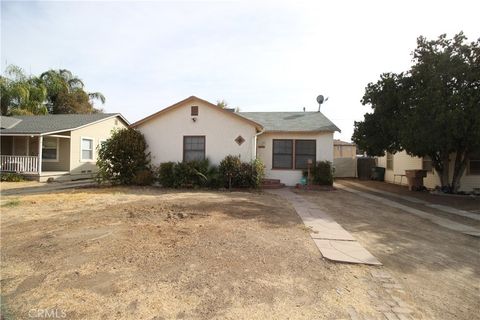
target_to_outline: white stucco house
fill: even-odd
[[[333,162],[333,133],[340,130],[320,112],[235,112],[229,109],[223,109],[205,100],[191,96],[130,125],[144,134],[152,159],[152,163],[157,165],[170,161],[184,161],[208,158],[212,164],[218,164],[226,155],[237,155],[244,161],[249,161],[258,157],[264,162],[266,179],[277,179],[287,185],[294,185],[300,181],[309,159],[317,161],[326,160]]]

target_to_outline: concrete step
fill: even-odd
[[[261,188],[264,189],[280,189],[285,187],[285,184],[281,183],[276,183],[278,184],[262,184]]]
[[[262,182],[262,184],[279,184],[281,183],[280,179],[263,179]]]

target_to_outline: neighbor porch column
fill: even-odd
[[[42,170],[42,152],[43,140],[43,136],[39,136],[38,149],[38,173],[40,177]]]

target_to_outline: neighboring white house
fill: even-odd
[[[113,114],[63,114],[30,116],[0,117],[1,154],[0,159],[0,171],[21,173],[33,179],[44,181],[50,178],[57,180],[69,180],[87,178],[91,177],[97,170],[96,162],[98,146],[111,136],[112,130],[126,128],[129,124],[123,116],[117,113]]]
[[[202,159],[208,158],[214,164],[218,164],[226,155],[237,155],[245,162],[259,157],[266,166],[266,178],[279,180],[286,185],[294,185],[301,180],[302,171],[306,169],[308,159],[333,161],[333,133],[340,130],[320,112],[235,112],[229,109],[223,109],[207,101],[193,96],[188,98],[134,123],[132,126],[144,134],[154,164],[158,165],[163,162]]]
[[[400,184],[406,185],[407,181],[405,175],[405,170],[420,169],[427,170],[427,175],[424,179],[424,184],[427,188],[432,189],[441,184],[438,174],[433,169],[431,160],[427,158],[412,157],[403,151],[393,154],[388,153],[383,157],[378,157],[378,166],[386,168],[385,173],[385,181]],[[475,191],[480,189],[480,156],[471,158],[463,175],[460,181],[460,191],[470,192]],[[450,163],[450,176],[449,180],[451,181],[453,174],[454,159],[452,156]]]

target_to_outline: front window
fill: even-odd
[[[307,169],[309,160],[314,164],[316,157],[316,140],[295,140],[295,169]]]
[[[293,140],[281,140],[273,139],[273,169],[292,169],[293,165]]]
[[[82,138],[81,141],[81,160],[93,160],[93,139],[89,138]]]
[[[184,136],[184,146],[183,161],[187,162],[190,161],[197,161],[205,159],[205,136]]]
[[[43,138],[42,151],[42,160],[47,161],[58,161],[58,138],[50,137],[45,137]]]

